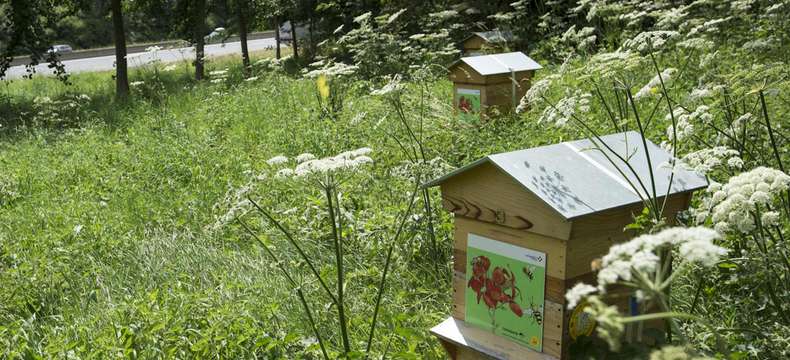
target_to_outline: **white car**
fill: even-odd
[[[58,45],[53,45],[48,51],[48,53],[55,53],[59,54],[68,53],[72,52],[73,50],[71,46],[66,44],[60,44]]]
[[[287,21],[280,26],[279,31],[280,40],[286,42],[293,40],[293,33],[291,23],[290,21]],[[308,26],[298,26],[297,24],[296,30],[296,34],[299,39],[304,39],[308,31]]]
[[[226,33],[226,29],[223,27],[216,27],[211,33],[206,36],[205,37],[205,41],[208,42],[217,39],[222,39],[225,37]]]

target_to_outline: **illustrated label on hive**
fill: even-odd
[[[472,122],[479,120],[481,105],[481,94],[480,90],[459,88],[457,91],[457,101],[456,108],[461,119],[465,121]]]
[[[467,249],[467,285],[465,293],[465,322],[489,330],[496,334],[510,339],[538,351],[542,351],[545,280],[546,272],[546,254],[541,252],[490,239],[476,234],[468,233]]]

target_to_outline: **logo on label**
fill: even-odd
[[[575,307],[569,319],[569,335],[574,340],[581,336],[587,336],[591,335],[596,325],[596,321],[592,315],[583,310],[590,305],[586,300]]]

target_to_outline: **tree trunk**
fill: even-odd
[[[248,49],[247,36],[247,21],[246,23],[247,0],[238,0],[238,10],[239,32],[242,54],[243,65],[243,69],[245,76],[250,76],[250,58]]]
[[[273,20],[274,22],[275,39],[276,43],[276,59],[280,60],[281,56],[281,51],[280,28],[279,19],[276,15]]]
[[[194,31],[193,35],[195,43],[195,52],[196,56],[195,65],[195,78],[198,82],[204,78],[205,42],[205,0],[197,0],[193,15],[194,17]]]
[[[314,27],[314,19],[313,14],[311,9],[308,25],[309,37],[308,56],[310,57],[314,56],[315,52],[315,46],[313,29]],[[315,6],[314,6],[310,9],[315,8]]]
[[[299,58],[298,47],[298,40],[296,28],[297,28],[296,23],[292,20],[290,21],[291,25],[292,42],[293,58],[298,62]]]
[[[111,7],[113,26],[113,31],[116,60],[116,98],[121,99],[127,98],[129,93],[129,83],[128,79],[127,54],[124,25],[121,0],[112,0]]]

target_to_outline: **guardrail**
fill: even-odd
[[[104,47],[102,48],[78,50],[68,53],[64,53],[60,55],[60,60],[62,61],[104,56],[110,56],[115,54],[115,47]],[[140,44],[135,44],[127,46],[127,55],[138,53],[145,52],[148,47],[155,46],[159,46],[164,48],[183,47],[188,47],[189,43],[183,40],[172,40],[168,41]],[[274,31],[265,31],[263,32],[254,32],[248,34],[248,40],[251,40],[274,37]],[[24,65],[30,63],[30,56],[19,56],[12,59],[11,66]],[[228,38],[223,42],[232,42],[239,41],[239,37],[236,35]],[[219,41],[208,42],[211,43],[219,43]]]

